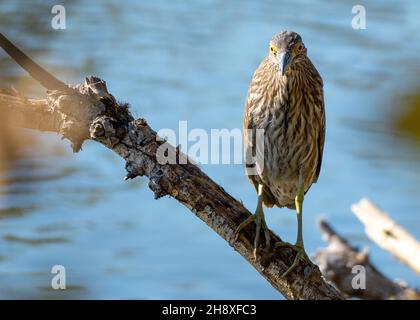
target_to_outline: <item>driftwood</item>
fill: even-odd
[[[379,209],[367,199],[362,199],[357,203],[352,205],[351,210],[364,225],[367,236],[379,246],[393,255],[402,262],[418,273],[420,273],[420,243],[410,234],[403,228],[397,224],[385,213]]]
[[[182,203],[232,246],[240,254],[275,288],[289,299],[342,299],[340,293],[323,279],[318,267],[312,263],[302,261],[285,277],[280,277],[293,262],[296,253],[288,248],[264,251],[262,247],[257,259],[253,259],[253,240],[255,232],[255,225],[248,226],[238,239],[234,241],[234,230],[251,214],[246,208],[214,182],[196,166],[190,162],[186,164],[160,164],[156,157],[157,151],[164,143],[148,125],[145,119],[134,119],[130,112],[127,104],[119,103],[108,91],[104,81],[96,77],[89,77],[84,84],[70,87],[51,76],[46,77],[43,68],[32,69],[33,62],[9,42],[5,37],[0,34],[0,45],[43,86],[49,89],[46,99],[29,99],[15,92],[3,91],[0,95],[0,109],[9,114],[10,124],[37,130],[55,132],[70,140],[74,151],[79,151],[84,140],[89,139],[99,142],[119,155],[126,161],[127,179],[143,176],[149,177],[149,187],[157,199],[167,194]],[[167,152],[185,158],[177,148],[167,145]],[[276,235],[271,233],[273,243],[281,239]],[[20,60],[25,59],[25,64]]]
[[[329,243],[328,247],[320,249],[316,252],[315,259],[325,277],[330,281],[348,298],[374,299],[383,300],[391,299],[400,300],[420,300],[420,292],[410,288],[407,288],[404,284],[392,281],[383,274],[370,262],[369,255],[367,250],[360,251],[340,235],[324,220],[320,220],[318,223],[322,234]],[[362,271],[364,275],[365,282],[360,282],[355,278],[361,275]]]

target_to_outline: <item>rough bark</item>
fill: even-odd
[[[390,253],[413,270],[420,274],[420,243],[402,227],[396,223],[384,212],[383,212],[367,199],[362,199],[357,203],[352,205],[351,210],[364,225],[367,236],[379,246]]]
[[[99,142],[126,160],[127,179],[139,176],[149,177],[149,187],[153,192],[156,199],[166,195],[171,196],[183,204],[225,240],[255,268],[268,282],[288,299],[342,299],[340,293],[323,279],[318,267],[312,263],[301,261],[296,268],[285,277],[280,277],[294,261],[295,252],[288,248],[275,251],[271,248],[267,250],[261,247],[256,262],[253,257],[253,244],[255,225],[248,225],[237,241],[233,241],[235,229],[251,214],[242,204],[231,196],[193,164],[160,164],[156,156],[158,148],[164,145],[168,154],[186,158],[179,150],[162,141],[157,136],[144,119],[134,119],[129,111],[128,106],[117,102],[113,96],[108,92],[104,81],[95,77],[89,77],[84,84],[57,91],[48,91],[47,99],[35,100],[25,98],[16,92],[4,91],[0,92],[0,108],[11,115],[11,124],[38,130],[55,132],[70,140],[74,151],[79,151],[84,140],[89,139]],[[272,242],[280,240],[278,236],[272,233]]]
[[[420,292],[407,287],[403,284],[391,280],[379,271],[370,261],[367,250],[361,251],[349,244],[347,240],[340,235],[324,220],[319,220],[319,227],[324,237],[329,243],[328,247],[318,250],[315,256],[315,260],[324,276],[336,286],[340,290],[342,294],[351,299],[351,297],[370,300],[374,299],[383,300],[391,299],[400,300],[420,300]],[[354,282],[355,277],[361,274],[360,271],[365,272],[365,283],[355,280]]]

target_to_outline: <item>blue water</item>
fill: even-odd
[[[389,277],[404,279],[410,286],[420,286],[420,279],[417,275],[367,239],[362,226],[350,211],[350,205],[363,197],[369,197],[416,237],[420,239],[419,148],[412,141],[394,132],[390,123],[399,108],[398,96],[415,85],[420,70],[419,1],[360,1],[367,9],[367,30],[353,30],[351,26],[353,1],[307,1],[183,1],[77,1],[65,2],[67,13],[67,30],[53,30],[50,26],[52,1],[0,1],[0,29],[62,79],[71,83],[82,82],[85,75],[94,74],[105,79],[111,92],[119,99],[129,102],[134,116],[146,118],[153,129],[171,128],[177,131],[179,120],[187,120],[189,128],[241,128],[243,106],[248,85],[253,72],[268,50],[268,42],[273,34],[284,29],[300,32],[308,48],[308,54],[324,78],[327,119],[327,133],[323,166],[319,182],[313,186],[304,202],[304,234],[307,251],[311,253],[324,245],[315,223],[318,217],[325,216],[335,228],[353,243],[370,249],[373,262]],[[12,162],[1,161],[1,167],[9,168],[0,180],[0,298],[201,299],[278,299],[282,298],[248,263],[201,221],[173,199],[165,198],[155,201],[143,178],[124,183],[124,162],[110,151],[93,142],[87,142],[80,153],[72,155],[68,142],[61,141],[58,135],[26,131],[37,142],[20,149],[21,156]],[[256,200],[254,188],[247,182],[242,165],[202,165],[203,171],[253,211]],[[43,91],[0,52],[0,82],[2,86],[12,84],[25,93],[42,96]],[[269,226],[288,241],[294,242],[296,235],[295,214],[287,209],[266,210]],[[57,263],[66,266],[68,290],[51,291],[51,267]]]

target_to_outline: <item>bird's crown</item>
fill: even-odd
[[[298,33],[291,31],[284,31],[277,34],[271,39],[270,43],[280,50],[283,49],[285,50],[290,49],[298,42],[302,42],[302,38],[301,37]]]

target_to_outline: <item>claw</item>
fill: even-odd
[[[254,247],[253,251],[253,255],[255,262],[257,259],[257,247]]]
[[[294,250],[295,250],[296,245],[291,244],[291,243],[280,241],[279,241],[274,244],[274,249],[276,249],[280,247],[288,247]]]
[[[297,266],[300,259],[302,259],[307,260],[308,258],[304,249],[303,245],[299,244],[292,245],[292,244],[285,242],[278,242],[274,244],[275,249],[276,249],[280,247],[288,247],[292,249],[297,252],[294,260],[292,264],[281,276],[281,277],[285,277]]]
[[[238,238],[240,233],[245,227],[251,223],[251,222],[256,221],[256,216],[254,215],[250,215],[246,220],[242,222],[236,230],[234,236],[234,242],[236,242]]]
[[[242,222],[236,230],[234,236],[234,242],[236,242],[238,238],[240,231],[250,223],[254,221],[256,224],[256,234],[254,240],[254,245],[253,254],[254,260],[257,260],[257,251],[258,251],[261,228],[263,229],[267,247],[269,247],[271,243],[271,239],[270,232],[266,224],[263,209],[263,202],[262,198],[263,190],[263,185],[259,184],[258,189],[258,202],[256,210],[254,215],[249,216],[246,220]]]
[[[257,256],[261,231],[261,229],[263,230],[266,244],[267,247],[269,247],[271,243],[271,239],[270,232],[266,224],[264,217],[259,216],[262,213],[256,213],[256,214],[249,216],[246,220],[242,222],[236,230],[234,236],[234,242],[236,242],[238,238],[241,231],[248,225],[253,222],[257,223],[256,224],[256,232],[254,240],[254,244],[253,255],[254,260],[257,260]]]

